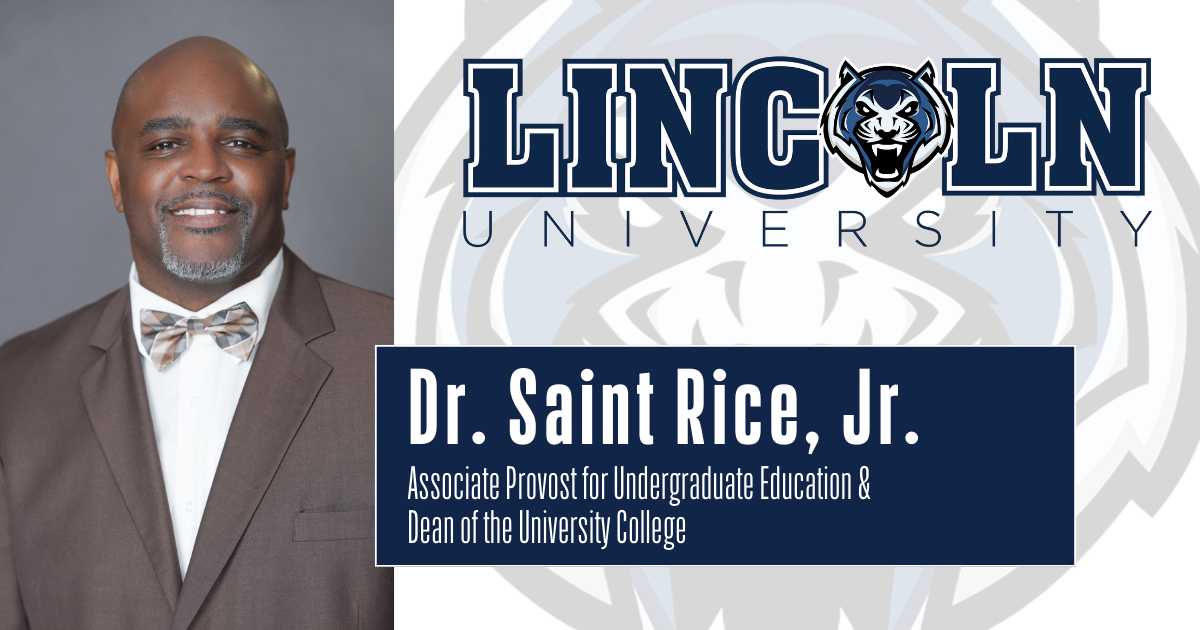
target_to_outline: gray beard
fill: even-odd
[[[237,251],[231,256],[223,260],[207,263],[196,263],[179,257],[170,247],[165,222],[165,213],[160,220],[160,244],[163,265],[169,273],[183,280],[193,282],[209,282],[225,280],[231,278],[241,270],[244,260],[250,233],[250,213],[246,210],[241,210],[241,238]],[[201,234],[208,230],[199,230]]]

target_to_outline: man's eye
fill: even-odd
[[[856,109],[857,113],[862,116],[869,116],[874,113],[872,109],[866,105],[862,103],[856,103]]]
[[[257,148],[254,144],[248,141],[244,140],[233,140],[229,142],[229,146],[236,148],[241,148],[252,149]]]
[[[151,150],[162,151],[173,149],[179,146],[177,142],[173,141],[163,141],[151,147]]]

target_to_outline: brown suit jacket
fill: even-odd
[[[393,620],[393,570],[374,568],[374,345],[392,342],[393,300],[316,274],[286,248],[284,273],[225,443],[202,520],[186,579],[182,581],[139,354],[132,329],[128,287],[2,346],[0,354],[0,628],[75,629],[391,628]]]

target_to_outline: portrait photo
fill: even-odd
[[[0,94],[0,191],[0,286],[9,297],[0,316],[0,628],[383,628],[394,624],[394,571],[374,566],[374,350],[393,341],[393,219],[384,179],[392,155],[376,138],[388,113],[392,5],[386,3],[250,2],[161,3],[139,1],[100,5],[52,3],[0,7],[0,80],[11,87]]]

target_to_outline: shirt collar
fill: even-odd
[[[161,311],[188,317],[204,317],[242,302],[246,302],[258,317],[258,330],[255,340],[255,345],[261,340],[266,326],[270,307],[282,277],[284,260],[282,247],[278,253],[256,278],[236,288],[198,311],[191,311],[168,300],[150,291],[140,284],[135,263],[131,263],[129,280],[133,330],[137,340],[141,337],[140,314],[141,309]],[[144,357],[149,358],[148,352],[142,343],[137,343],[138,349]]]

